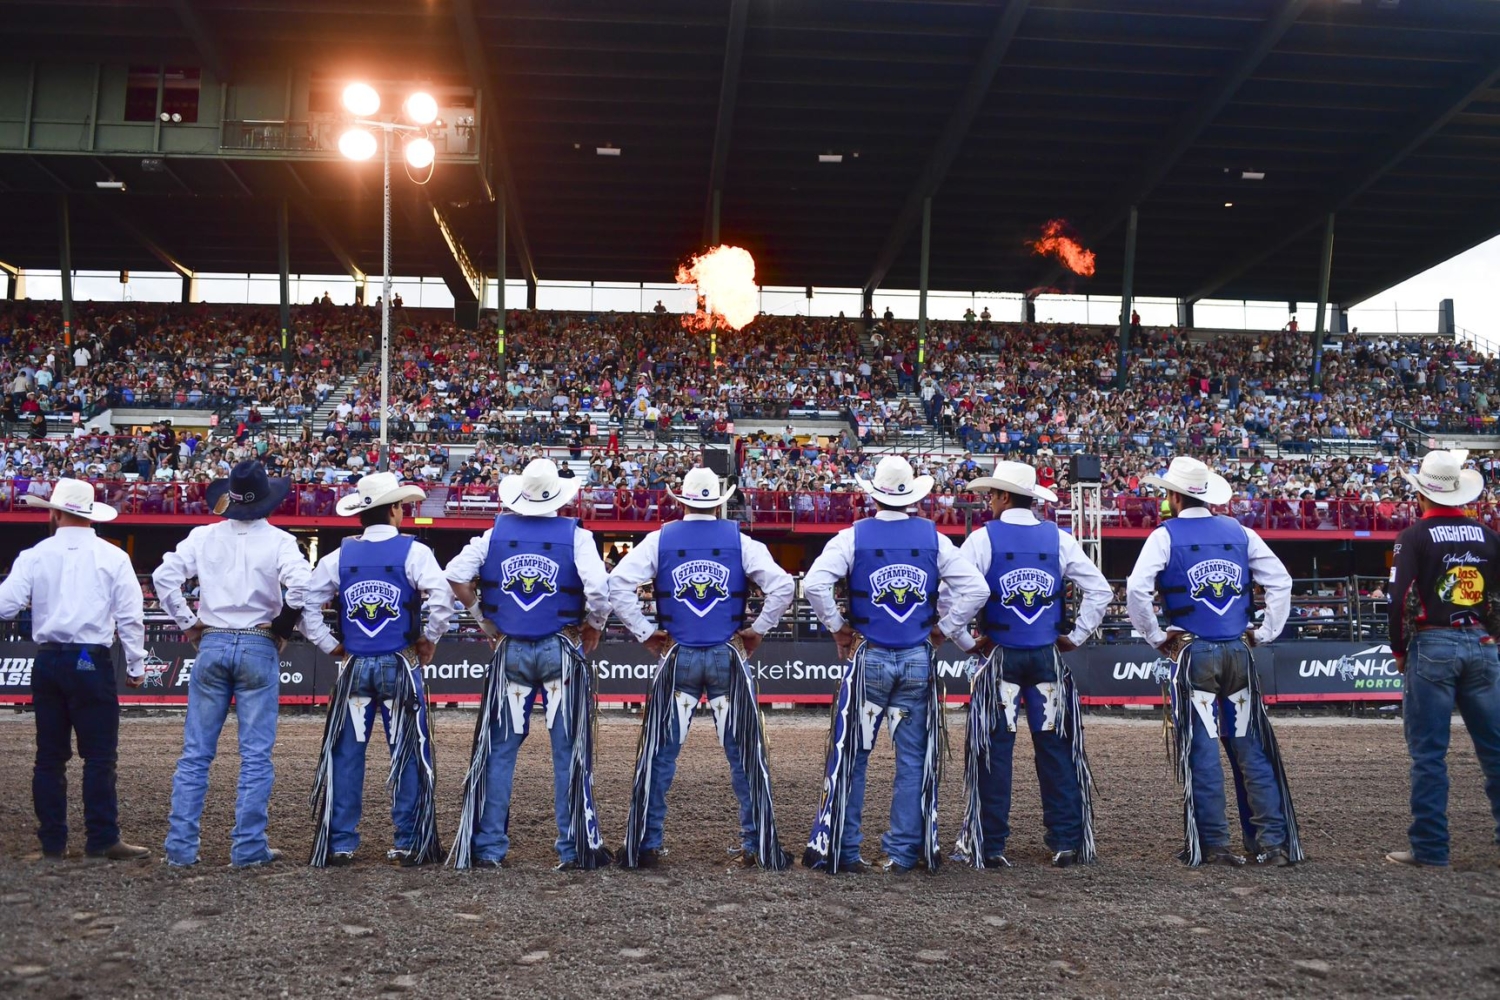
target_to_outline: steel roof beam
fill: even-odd
[[[1029,0],[1008,0],[992,34],[971,74],[964,92],[959,97],[922,172],[911,189],[878,255],[863,289],[868,292],[878,288],[920,220],[924,201],[937,192],[954,160],[990,88],[1029,4]]]
[[[366,282],[367,274],[357,263],[319,210],[313,195],[294,165],[288,162],[285,166],[296,188],[290,199],[313,228],[330,253],[339,261],[344,270],[360,284]]]
[[[194,270],[182,262],[179,257],[165,248],[131,219],[119,210],[105,203],[101,197],[87,197],[87,204],[108,217],[145,249],[170,269],[189,281],[195,278]]]
[[[706,245],[717,242],[719,237],[719,199],[723,188],[733,124],[749,7],[749,0],[730,0],[730,11],[710,173],[704,217],[702,242]]]
[[[1461,79],[1427,110],[1413,117],[1390,146],[1374,150],[1348,170],[1318,204],[1308,206],[1296,221],[1280,229],[1276,237],[1239,258],[1221,270],[1187,297],[1190,302],[1208,297],[1321,225],[1328,214],[1336,213],[1346,207],[1436,134],[1455,116],[1500,79],[1500,53],[1484,65],[1472,67]]]
[[[454,0],[453,4],[457,31],[470,78],[480,95],[480,114],[489,121],[481,121],[481,141],[488,141],[501,186],[499,197],[505,198],[510,243],[514,246],[526,281],[534,287],[538,279],[533,256],[526,233],[520,201],[507,155],[499,113],[499,88],[492,68],[481,44],[481,36],[474,8],[474,0]]]

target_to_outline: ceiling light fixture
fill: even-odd
[[[1223,207],[1230,208],[1234,206],[1234,203],[1231,201],[1227,201],[1223,203]]]
[[[102,180],[96,181],[96,187],[99,189],[124,191],[126,188],[125,182],[119,180],[111,179],[109,180]]]
[[[1247,180],[1260,181],[1265,179],[1266,175],[1264,171],[1252,170],[1243,170],[1241,173],[1241,180]]]
[[[841,163],[843,159],[842,154],[830,153],[818,154],[818,163]]]
[[[596,148],[596,155],[603,156],[619,157],[623,151],[609,144],[604,145]]]

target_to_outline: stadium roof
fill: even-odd
[[[513,205],[510,274],[564,280],[670,281],[677,260],[705,244],[714,187],[721,188],[721,240],[751,249],[764,284],[916,287],[922,197],[932,194],[931,287],[1020,291],[1044,285],[1108,295],[1119,292],[1127,207],[1140,205],[1136,295],[1281,299],[1314,299],[1324,219],[1337,212],[1332,301],[1353,303],[1500,232],[1500,4],[1484,0],[658,0],[296,0],[11,0],[0,36],[6,59],[159,60],[236,74],[267,62],[374,75],[387,68],[472,84],[498,118]],[[75,267],[160,269],[138,235],[145,230],[196,271],[276,269],[274,196],[293,197],[292,267],[301,273],[345,270],[330,244],[371,272],[379,271],[378,175],[339,162],[287,163],[168,158],[167,174],[144,175],[136,158],[34,154],[0,155],[0,260],[29,267],[56,267],[56,207],[37,193],[91,188],[108,171],[129,183],[119,200],[80,199],[73,227]],[[481,271],[494,274],[496,214],[477,170],[439,170],[433,193]],[[1064,278],[1025,246],[1049,218],[1066,218],[1100,261],[1093,280]],[[441,273],[446,250],[413,211],[397,212],[396,273]]]

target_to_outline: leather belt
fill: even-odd
[[[203,635],[214,634],[222,634],[236,636],[249,636],[265,638],[273,641],[277,638],[269,627],[260,627],[237,629],[231,628],[205,627]]]
[[[1483,630],[1485,626],[1477,624],[1456,625],[1418,624],[1417,631],[1439,631],[1462,630]]]

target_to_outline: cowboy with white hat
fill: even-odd
[[[85,854],[127,861],[148,856],[149,850],[122,842],[120,836],[116,790],[119,706],[111,647],[117,635],[124,651],[128,687],[140,687],[145,675],[143,596],[128,554],[96,535],[92,525],[113,520],[118,512],[96,500],[94,486],[72,478],[58,479],[49,497],[23,496],[24,505],[47,510],[52,536],[19,554],[0,588],[0,619],[13,619],[30,606],[35,640],[39,645],[32,667],[31,696],[37,724],[33,798],[43,856],[62,860],[68,843],[66,768],[75,734],[83,768],[82,788],[86,831]]]
[[[880,507],[876,515],[834,535],[810,569],[803,584],[809,605],[834,638],[841,654],[854,660],[840,683],[826,768],[825,789],[804,856],[804,865],[834,871],[864,872],[873,868],[860,855],[864,775],[881,719],[888,716],[896,756],[895,783],[889,831],[883,838],[885,872],[905,872],[921,864],[932,871],[940,862],[936,810],[942,691],[932,664],[933,649],[945,639],[961,636],[990,593],[983,576],[929,520],[908,516],[907,509],[927,496],[934,484],[931,476],[916,476],[908,460],[892,454],[881,459],[871,480],[856,480]],[[834,599],[835,586],[846,579],[850,596],[848,621]],[[939,617],[939,584],[949,587],[947,612]]]
[[[1112,587],[1072,535],[1037,517],[1033,505],[1058,501],[1053,490],[1038,485],[1035,469],[1021,462],[999,461],[992,475],[970,481],[969,490],[988,491],[993,519],[966,539],[960,551],[985,577],[990,594],[981,616],[978,644],[966,634],[955,638],[960,647],[972,646],[982,665],[972,679],[966,751],[966,813],[958,844],[958,856],[976,867],[1011,867],[1004,853],[1009,830],[1013,755],[1018,723],[1024,721],[1031,731],[1048,845],[1054,867],[1093,862],[1092,784],[1084,743],[1078,690],[1060,654],[1079,648],[1099,625],[1112,598]],[[1082,594],[1077,620],[1067,620],[1065,595],[1068,580]]]
[[[1446,763],[1454,707],[1461,711],[1487,782],[1486,788],[1500,843],[1500,665],[1496,659],[1494,607],[1500,571],[1500,537],[1462,509],[1480,496],[1484,487],[1482,474],[1465,466],[1468,452],[1435,450],[1425,456],[1416,475],[1402,474],[1418,492],[1421,520],[1398,535],[1389,606],[1390,647],[1405,678],[1403,715],[1411,766],[1409,849],[1386,854],[1389,861],[1413,866],[1446,867],[1450,861],[1447,810],[1448,773]],[[1440,667],[1406,670],[1411,660]]]
[[[193,529],[156,570],[152,579],[162,605],[198,650],[190,676],[183,751],[175,773],[165,852],[169,866],[196,865],[200,846],[200,821],[220,734],[233,701],[239,729],[240,771],[230,862],[236,867],[260,866],[279,859],[280,852],[268,847],[266,831],[273,780],[272,752],[277,732],[281,667],[279,652],[302,613],[312,569],[292,535],[265,520],[290,492],[290,479],[269,477],[259,460],[249,460],[235,465],[228,477],[212,482],[205,491],[209,507],[224,520]],[[192,577],[199,580],[200,598],[196,613],[183,594],[183,584]]]
[[[344,657],[329,704],[327,725],[314,789],[316,831],[310,864],[315,867],[351,865],[358,846],[366,751],[378,715],[383,719],[393,763],[392,797],[395,838],[386,860],[408,867],[441,860],[437,831],[432,745],[421,666],[432,661],[437,641],[446,633],[454,609],[451,589],[430,547],[400,532],[405,503],[426,499],[420,487],[403,485],[395,473],[379,472],[361,477],[354,493],[337,501],[338,515],[359,518],[364,532],[344,539],[339,550],[323,557],[312,573],[301,629],[323,652]],[[335,600],[336,632],[324,623],[321,608]]]
[[[467,777],[459,829],[448,860],[457,868],[506,866],[511,795],[517,754],[530,729],[532,705],[541,696],[552,750],[558,870],[592,869],[609,861],[592,799],[594,681],[588,658],[596,646],[608,617],[607,571],[592,533],[558,512],[574,500],[583,480],[561,477],[553,461],[536,458],[518,475],[504,476],[498,491],[506,512],[497,516],[493,526],[469,542],[445,569],[451,589],[495,647],[483,695]]]
[[[1276,740],[1259,693],[1249,646],[1271,642],[1280,634],[1290,611],[1291,579],[1284,566],[1255,531],[1209,509],[1232,500],[1230,485],[1199,460],[1181,455],[1172,460],[1165,474],[1142,477],[1142,482],[1164,489],[1172,517],[1149,535],[1127,583],[1127,607],[1132,623],[1146,641],[1174,662],[1170,680],[1171,716],[1176,738],[1179,778],[1185,789],[1185,847],[1178,857],[1188,864],[1244,865],[1247,859],[1231,849],[1218,747],[1221,738],[1233,764],[1245,851],[1258,865],[1285,866],[1303,859],[1289,788]],[[1265,608],[1262,626],[1252,629],[1252,593],[1257,584],[1265,589]],[[1159,627],[1153,601],[1159,591],[1169,631]]]
[[[662,856],[667,793],[696,707],[706,697],[731,771],[731,783],[739,803],[740,863],[780,870],[791,864],[776,829],[756,684],[747,661],[794,600],[794,582],[761,542],[742,534],[737,523],[717,515],[736,487],[724,490],[716,472],[700,466],[687,472],[675,500],[687,509],[683,518],[647,535],[618,565],[609,578],[610,603],[619,620],[662,662],[648,694],[621,863],[624,867],[656,868]],[[748,584],[759,587],[765,600],[758,618],[746,627]],[[653,589],[657,623],[644,616],[637,590],[648,583]]]

